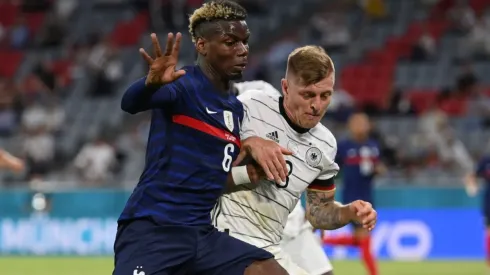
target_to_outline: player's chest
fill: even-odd
[[[348,165],[355,165],[359,164],[363,162],[375,162],[379,159],[380,153],[378,147],[373,145],[364,145],[358,146],[348,147],[343,153],[344,163]]]
[[[287,181],[284,187],[280,188],[286,188],[291,192],[301,194],[310,183],[317,178],[320,174],[332,161],[328,159],[327,153],[323,147],[312,139],[306,138],[300,138],[286,131],[280,131],[276,129],[269,132],[263,132],[261,137],[277,142],[278,144],[292,152],[293,154],[285,157],[288,168],[288,174]]]
[[[184,115],[191,117],[204,124],[212,127],[208,127],[208,131],[212,133],[214,129],[227,132],[238,138],[239,135],[240,122],[243,116],[243,109],[240,103],[233,97],[226,98],[222,97],[200,96],[193,98],[186,98],[184,106],[181,106],[178,111]]]

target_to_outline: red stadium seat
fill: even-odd
[[[72,61],[68,60],[57,60],[52,63],[53,72],[60,78],[64,86],[65,85],[69,85],[72,81],[71,76],[71,71]]]
[[[5,3],[0,3],[0,24],[7,27],[13,25],[17,17],[19,11],[19,7],[17,5],[9,3],[7,0]]]
[[[27,13],[26,16],[27,25],[28,25],[31,35],[35,35],[43,25],[45,14],[44,12],[38,12],[34,13]]]
[[[112,34],[112,40],[116,45],[123,46],[132,46],[138,44],[142,34],[147,29],[148,25],[148,15],[145,13],[141,13],[132,20],[128,22],[122,22],[117,24]]]
[[[437,90],[429,89],[415,89],[411,90],[406,92],[406,93],[412,105],[417,113],[422,113],[426,111],[434,105],[436,101],[436,99],[438,95],[438,91]]]
[[[21,62],[23,57],[23,53],[18,51],[0,51],[0,75],[5,77],[9,77],[9,78],[14,76],[17,70],[17,69]]]

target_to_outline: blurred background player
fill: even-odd
[[[481,158],[476,167],[476,171],[465,176],[465,180],[466,190],[469,196],[473,197],[477,194],[478,190],[478,184],[477,179],[481,178],[485,181],[485,185],[484,189],[482,209],[484,217],[484,222],[486,227],[485,242],[486,257],[487,269],[490,270],[490,155],[487,154]]]
[[[337,152],[335,136],[319,122],[325,114],[331,98],[335,81],[335,71],[333,62],[324,49],[317,46],[306,46],[297,48],[290,53],[284,78],[281,81],[283,96],[258,90],[249,90],[238,97],[243,104],[245,113],[240,132],[241,138],[260,137],[269,139],[292,151],[293,156],[285,156],[288,167],[288,175],[285,182],[276,185],[264,180],[253,186],[247,184],[248,180],[237,187],[234,193],[224,194],[217,203],[212,214],[214,225],[232,236],[273,253],[278,262],[291,274],[301,275],[308,273],[296,264],[281,247],[281,241],[288,216],[297,204],[302,194],[306,189],[306,216],[314,227],[329,230],[338,229],[353,221],[360,223],[365,228],[372,231],[377,219],[376,212],[367,201],[356,200],[344,205],[334,201],[335,191],[335,184],[333,179],[339,169],[334,160]]]
[[[339,142],[337,156],[336,160],[341,168],[343,188],[342,197],[342,201],[346,203],[361,199],[373,203],[373,180],[376,175],[381,175],[386,172],[386,168],[379,160],[380,154],[380,150],[377,142],[370,137],[371,129],[369,120],[366,114],[362,113],[354,113],[349,119],[348,123],[349,133],[349,137]],[[343,245],[356,246],[360,248],[361,256],[369,275],[377,275],[378,271],[374,256],[371,250],[371,240],[369,231],[354,223],[353,225],[354,229],[353,235],[332,237],[327,235],[324,239],[324,244],[335,245]]]
[[[216,201],[223,191],[233,161],[238,155],[241,145],[238,126],[243,118],[243,106],[230,91],[230,81],[241,77],[247,63],[249,30],[245,21],[247,15],[245,9],[234,2],[222,1],[213,1],[203,5],[190,16],[189,30],[198,53],[197,64],[175,71],[182,36],[178,33],[174,44],[174,35],[169,33],[165,52],[161,50],[156,35],[152,34],[155,59],[151,58],[144,50],[139,50],[150,67],[148,75],[131,85],[122,98],[121,108],[131,114],[152,110],[151,125],[147,148],[146,163],[144,170],[118,221],[118,230],[114,246],[115,254],[115,274],[141,273],[152,274],[288,274],[277,263],[268,252],[231,237],[227,234],[218,231],[211,224],[210,213]],[[258,155],[252,150],[248,150],[259,162],[279,163],[279,169],[284,168],[276,156],[282,159],[280,147],[265,141],[266,146],[259,146]],[[269,149],[278,153],[271,158],[262,154]],[[282,177],[277,176],[279,180],[285,181],[284,170]]]
[[[283,237],[281,241],[282,248],[292,261],[311,275],[333,275],[333,268],[321,244],[321,240],[314,234],[312,225],[305,219],[305,211],[301,203],[302,202],[298,202],[293,210],[289,215],[283,233]],[[237,95],[245,94],[247,91],[258,90],[270,95],[278,95],[282,96],[282,93],[265,81],[258,80],[256,81],[250,81],[235,83],[234,85]]]

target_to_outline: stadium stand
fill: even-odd
[[[490,80],[485,76],[490,66],[485,59],[462,58],[459,47],[470,39],[471,29],[462,32],[450,15],[453,7],[439,3],[431,6],[422,2],[387,0],[378,11],[344,1],[318,5],[322,1],[310,0],[303,3],[288,0],[286,5],[284,1],[271,1],[266,5],[251,1],[244,1],[251,11],[249,25],[253,33],[251,45],[254,56],[247,77],[268,80],[277,87],[288,51],[298,45],[308,43],[323,45],[336,61],[338,87],[354,102],[341,110],[332,110],[324,122],[342,134],[342,123],[350,110],[361,109],[375,116],[376,128],[393,144],[406,144],[406,153],[394,148],[401,157],[394,162],[392,177],[407,176],[405,164],[422,155],[437,167],[440,163],[432,159],[431,145],[423,142],[420,119],[436,106],[450,116],[449,124],[472,156],[476,157],[482,140],[487,140],[490,135],[485,126],[486,120],[476,116],[467,105],[475,101],[474,92],[454,91],[458,86],[457,80],[462,69],[472,73],[482,96],[486,96],[490,90]],[[174,7],[178,12],[169,19],[165,14],[167,6],[160,9],[149,9],[145,1],[42,1],[42,6],[16,5],[14,1],[2,1],[0,23],[3,29],[15,30],[15,26],[25,26],[29,34],[24,44],[15,47],[5,36],[1,41],[0,58],[0,72],[3,84],[15,80],[17,93],[10,98],[14,117],[1,143],[20,152],[25,148],[26,124],[32,124],[37,111],[51,107],[50,116],[56,116],[59,121],[49,132],[53,148],[45,178],[73,180],[73,161],[84,143],[102,136],[116,146],[121,166],[113,181],[130,183],[137,178],[142,165],[144,138],[139,137],[137,147],[126,144],[135,142],[134,135],[145,131],[147,117],[129,118],[119,111],[119,102],[122,91],[132,80],[142,75],[145,71],[136,49],[142,45],[149,45],[149,30],[164,34],[168,31],[182,31],[184,35],[181,64],[190,63],[194,57],[192,44],[186,32],[185,13],[199,5],[199,1],[189,1],[188,6]],[[472,0],[467,7],[475,21],[484,15],[489,1]],[[395,101],[410,106],[401,111],[393,105]],[[445,175],[451,176],[450,169],[435,169]],[[471,134],[461,134],[471,127]]]

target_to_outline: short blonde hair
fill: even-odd
[[[291,74],[299,79],[300,83],[306,86],[317,83],[326,77],[335,72],[333,61],[322,47],[309,45],[298,48],[291,52],[288,58],[286,76]]]
[[[215,20],[245,20],[247,16],[246,10],[236,2],[223,0],[216,0],[204,4],[199,8],[192,13],[189,18],[189,31],[193,42],[197,41],[196,29],[201,23],[214,21]]]

